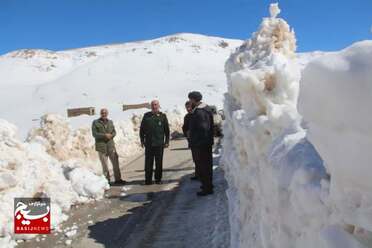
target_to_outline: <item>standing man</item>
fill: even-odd
[[[192,105],[190,101],[185,102],[185,106],[187,113],[184,117],[184,122],[182,128],[184,135],[187,139],[188,143],[188,147],[191,148],[190,141],[190,121],[192,117],[192,112],[193,110]],[[193,176],[189,179],[194,180],[198,180],[198,170],[195,164],[195,171],[194,176]],[[195,162],[194,158],[194,154],[193,149],[191,149],[193,161]]]
[[[153,165],[155,159],[155,181],[157,184],[161,184],[162,175],[162,171],[163,155],[164,147],[169,147],[169,138],[170,134],[168,121],[167,116],[163,113],[159,111],[160,105],[158,100],[153,100],[151,103],[151,107],[152,111],[145,113],[141,123],[140,130],[140,135],[141,143],[142,147],[145,147],[145,184],[148,185],[152,184]]]
[[[189,128],[190,128],[190,142],[192,151],[193,151],[196,168],[197,168],[202,186],[201,185],[202,190],[196,194],[199,196],[205,196],[213,193],[213,164],[212,147],[214,142],[213,131],[213,115],[210,109],[206,104],[201,102],[202,98],[202,93],[195,91],[189,93],[188,97],[193,107],[193,110]]]
[[[184,120],[182,128],[184,136],[186,137],[188,142],[188,146],[190,147],[190,134],[189,125],[192,114],[192,106],[190,101],[187,101],[185,104],[185,106],[187,113],[184,117]]]
[[[116,133],[114,125],[112,121],[108,119],[108,110],[104,108],[100,110],[100,118],[93,121],[92,126],[92,134],[95,139],[95,148],[98,153],[102,166],[104,175],[110,183],[110,176],[108,166],[108,158],[109,158],[113,167],[114,176],[115,180],[114,184],[122,184],[126,182],[121,179],[121,174],[120,170],[119,165],[118,155],[115,148],[115,144],[113,138],[115,137]]]

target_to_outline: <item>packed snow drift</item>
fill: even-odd
[[[264,18],[257,32],[231,55],[226,64],[225,68],[228,81],[228,92],[225,96],[224,154],[223,158],[229,187],[228,191],[231,231],[231,247],[287,247],[302,248],[325,247],[340,248],[345,247],[364,247],[361,232],[366,236],[371,227],[370,172],[367,167],[371,144],[368,140],[368,127],[370,119],[362,106],[367,106],[371,95],[369,81],[372,66],[370,42],[362,43],[340,53],[314,59],[307,68],[295,55],[296,41],[294,32],[283,19],[276,17],[280,11],[277,4],[271,4],[270,9],[271,17]],[[303,128],[303,120],[297,109],[300,85],[302,86],[300,100],[305,120],[309,117],[310,143],[306,135],[307,130]],[[300,84],[301,70],[305,66],[304,79]],[[307,57],[318,57],[318,53]]]
[[[90,127],[85,127],[73,129],[66,119],[58,115],[48,114],[41,117],[40,127],[31,130],[25,142],[20,141],[17,128],[12,124],[0,118],[0,199],[3,203],[0,207],[0,243],[3,247],[15,245],[12,239],[23,239],[32,238],[33,235],[13,235],[13,205],[14,197],[51,197],[52,228],[58,231],[59,224],[68,218],[68,212],[72,205],[92,200],[98,200],[102,198],[105,190],[109,188],[108,182],[102,174],[102,170],[95,149]],[[140,116],[136,116],[130,120],[115,122],[116,132],[115,141],[121,164],[125,162],[142,152],[138,136],[139,122]],[[179,113],[168,113],[171,131],[177,131],[181,129],[182,119]]]
[[[17,136],[17,130],[15,126],[4,120],[0,120],[0,150],[1,154],[0,161],[0,199],[2,203],[0,207],[0,244],[4,247],[11,236],[14,236],[13,225],[14,197],[51,197],[51,203],[52,227],[57,228],[59,224],[67,218],[66,212],[70,209],[71,205],[80,202],[84,202],[90,199],[99,199],[103,197],[104,192],[109,186],[106,179],[102,176],[97,175],[74,160],[67,160],[61,161],[47,153],[47,147],[38,142],[21,142]],[[24,238],[29,238],[33,236],[25,234]],[[22,235],[17,238],[23,238]]]
[[[372,144],[372,133],[370,129],[372,124],[372,118],[367,107],[371,105],[372,99],[372,41],[364,41],[356,43],[342,51],[328,54],[310,62],[303,72],[301,83],[301,92],[299,100],[299,109],[305,120],[308,127],[308,139],[312,142],[323,159],[328,172],[331,178],[330,183],[330,200],[332,204],[332,212],[338,217],[338,221],[352,227],[356,235],[368,236],[372,242],[372,235],[367,231],[372,232],[372,171],[371,167],[372,155],[370,151]]]
[[[108,182],[102,173],[94,147],[94,141],[89,127],[73,129],[65,118],[57,115],[48,114],[42,117],[41,127],[31,130],[26,142],[22,142],[19,137],[17,127],[4,120],[0,120],[0,199],[3,204],[0,207],[0,244],[4,247],[12,245],[11,239],[31,238],[32,235],[13,235],[13,205],[14,197],[51,197],[52,228],[58,231],[58,225],[68,218],[68,212],[72,205],[92,200],[98,200],[102,198],[105,190],[109,188]],[[115,139],[121,160],[123,162],[141,152],[138,136],[138,122],[134,119],[129,121],[115,122],[117,135]]]

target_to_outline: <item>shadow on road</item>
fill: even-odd
[[[124,197],[119,197],[120,200],[127,203],[132,202],[138,202],[143,204],[128,210],[127,213],[117,218],[113,218],[98,222],[88,227],[89,231],[89,238],[94,239],[96,243],[102,244],[105,248],[128,247],[143,247],[141,244],[145,243],[147,237],[151,237],[157,231],[157,220],[161,219],[161,215],[165,214],[164,208],[170,205],[174,198],[179,187],[178,185],[172,189],[155,192],[138,193],[129,195]],[[182,182],[185,178],[190,176],[185,176],[181,178]],[[168,180],[167,183],[171,181],[180,181],[178,180]],[[146,229],[142,229],[145,225]],[[130,246],[126,245],[130,243]]]
[[[190,148],[186,147],[182,147],[184,148],[175,148],[169,149],[172,151],[181,151],[190,150]]]
[[[170,208],[174,207],[177,197],[178,191],[185,191],[184,185],[191,175],[185,175],[180,178],[173,180],[165,180],[163,185],[158,185],[146,186],[146,192],[141,192],[132,194],[125,196],[112,196],[108,198],[116,198],[127,204],[138,204],[128,210],[121,216],[104,220],[88,227],[89,231],[88,236],[96,243],[108,248],[124,247],[137,248],[153,247],[148,245],[153,243],[153,239],[161,233],[160,228],[164,225],[163,220],[169,214]],[[165,172],[173,172],[193,170],[194,166],[187,166],[191,159],[188,159],[163,170]],[[186,190],[192,190],[184,200],[186,202],[180,205],[185,207],[189,204],[196,204],[189,199],[194,199],[195,192],[199,186],[195,184],[193,185],[187,182]],[[226,182],[220,183],[225,180],[220,175],[215,190],[217,195],[219,190],[223,195],[226,188]],[[217,166],[220,162],[220,155],[218,151],[221,145],[218,141],[214,150],[213,164]],[[143,180],[136,180],[127,182],[127,185],[143,185]],[[179,182],[179,184],[170,190],[167,184]],[[208,201],[203,200],[201,204],[206,204],[209,213],[211,210]],[[185,150],[188,148],[175,148],[174,150]],[[186,228],[185,233],[194,231]],[[135,172],[143,172],[143,170],[135,170]],[[226,213],[218,213],[219,216],[224,214],[227,215]],[[216,225],[213,222],[209,225]],[[177,221],[178,225],[183,225]],[[210,199],[216,198],[216,194],[215,196]],[[183,211],[189,211],[185,209]]]
[[[163,169],[163,172],[172,172],[183,171],[187,171],[192,170],[195,168],[193,167],[185,167],[181,168],[173,168]],[[144,170],[137,170],[134,172],[144,172]]]

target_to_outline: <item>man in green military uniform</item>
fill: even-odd
[[[110,183],[110,176],[108,166],[108,157],[112,163],[115,181],[115,184],[123,184],[125,181],[122,180],[119,165],[118,155],[115,148],[115,144],[113,139],[116,134],[115,128],[113,122],[107,118],[108,116],[108,109],[101,109],[100,114],[100,118],[93,121],[92,126],[92,134],[95,139],[95,148],[98,153],[102,166],[104,175]]]
[[[151,103],[151,107],[152,111],[145,113],[141,123],[140,130],[140,135],[141,143],[142,147],[145,147],[145,184],[148,185],[152,184],[153,166],[154,160],[155,158],[155,181],[157,184],[161,184],[162,174],[162,169],[163,155],[164,147],[169,147],[169,126],[167,118],[165,114],[159,111],[160,105],[158,100],[153,100]]]

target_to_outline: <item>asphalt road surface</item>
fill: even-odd
[[[43,235],[26,242],[20,243],[18,247],[26,248],[35,247],[45,248],[54,247],[89,247],[94,248],[103,247],[112,248],[117,247],[144,248],[149,247],[160,248],[197,247],[202,248],[219,247],[229,247],[229,230],[227,204],[225,190],[227,186],[222,171],[218,166],[219,158],[216,153],[214,161],[215,166],[214,175],[215,194],[204,197],[195,196],[200,186],[199,182],[190,180],[190,176],[194,170],[190,152],[184,140],[172,141],[170,148],[165,150],[164,156],[163,185],[143,185],[144,177],[144,157],[140,156],[121,168],[124,179],[129,182],[123,186],[113,186],[107,191],[105,199],[86,204],[74,206],[69,214],[69,218],[62,226],[60,232],[54,231],[49,235]]]

